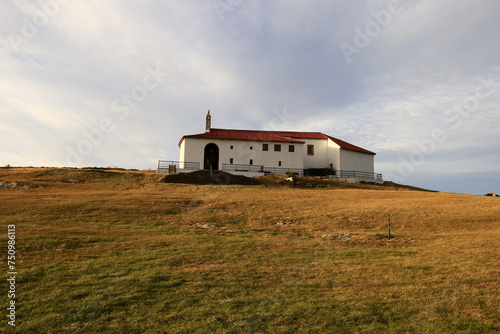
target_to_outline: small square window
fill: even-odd
[[[268,144],[262,144],[262,151],[268,151]]]
[[[253,148],[254,147],[250,146],[250,150],[253,150]]]
[[[314,156],[314,145],[307,145],[307,155],[310,156]]]
[[[295,150],[294,149],[294,145],[289,145],[289,152],[294,152]]]
[[[281,145],[279,144],[275,144],[274,147],[274,151],[279,152],[281,151]]]
[[[233,149],[233,145],[232,146],[231,144],[230,149]]]

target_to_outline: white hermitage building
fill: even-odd
[[[258,176],[267,173],[283,174],[290,172],[302,175],[309,174],[319,171],[323,172],[328,171],[338,177],[380,181],[381,174],[374,174],[374,159],[375,153],[319,132],[264,131],[219,129],[212,128],[210,110],[206,117],[206,127],[204,133],[184,136],[180,139],[179,145],[180,151],[179,161],[159,161],[158,172],[177,173],[203,169],[208,170],[220,170],[234,174],[250,176]]]

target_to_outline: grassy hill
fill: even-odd
[[[261,185],[192,185],[159,182],[165,177],[151,172],[84,169],[0,168],[0,182],[15,182],[16,188],[0,188],[1,249],[6,250],[7,225],[16,225],[17,269],[16,329],[7,325],[7,296],[2,297],[5,312],[2,330],[21,333],[491,333],[500,332],[498,307],[500,216],[500,198],[409,190],[395,185],[334,185],[330,187],[290,187],[278,180]],[[392,214],[392,239],[385,239],[387,214]]]

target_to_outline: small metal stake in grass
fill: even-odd
[[[392,215],[388,214],[388,237],[390,240],[391,236],[391,216]]]

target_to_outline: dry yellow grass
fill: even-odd
[[[0,188],[2,242],[6,241],[6,225],[15,223],[18,232],[20,289],[19,330],[23,333],[75,332],[194,333],[288,333],[292,332],[345,333],[487,333],[498,331],[499,280],[500,200],[492,197],[388,189],[383,187],[371,189],[292,189],[287,187],[190,185],[158,183],[160,176],[150,173],[0,168],[0,181],[15,181],[37,187],[30,189]],[[387,216],[391,213],[393,239],[381,238],[376,234],[386,232]],[[341,233],[352,233],[351,239],[339,240],[332,237]]]

